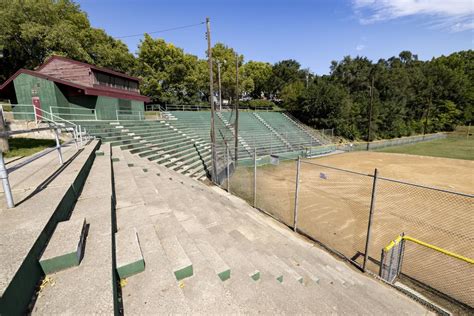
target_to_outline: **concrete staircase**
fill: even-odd
[[[92,141],[73,155],[69,154],[69,158],[62,167],[58,167],[56,152],[53,157],[47,155],[13,173],[11,179],[13,188],[21,186],[29,189],[29,195],[22,200],[17,199],[16,207],[11,209],[2,208],[0,214],[0,315],[11,315],[22,314],[26,309],[29,303],[35,295],[37,284],[44,274],[39,261],[42,254],[58,223],[69,219],[71,213],[84,185],[95,156],[95,151],[100,143],[96,141]],[[45,166],[44,170],[38,171],[39,166]],[[30,177],[26,177],[29,172]]]
[[[126,161],[122,164],[114,163],[114,168],[130,174],[126,182],[129,187],[136,188],[139,193],[135,198],[134,207],[141,207],[141,212],[130,212],[129,216],[120,221],[120,209],[117,210],[118,231],[132,227],[138,232],[146,266],[144,271],[128,279],[122,288],[123,312],[132,314],[163,313],[217,313],[221,314],[240,313],[346,313],[374,314],[404,311],[411,313],[425,313],[423,308],[389,288],[357,272],[293,233],[285,227],[248,206],[245,202],[218,189],[212,188],[161,166],[146,161],[125,151],[119,152],[114,149],[114,154]],[[117,190],[117,206],[120,202],[119,191]],[[119,181],[124,181],[117,177],[116,184],[120,186]]]
[[[382,283],[353,269],[279,223],[251,207],[244,201],[225,192],[116,146],[92,142],[84,148],[46,188],[12,210],[4,210],[0,213],[1,287],[0,313],[5,315],[30,313],[37,314],[315,314],[427,314],[427,309]],[[49,259],[60,260],[43,264]]]

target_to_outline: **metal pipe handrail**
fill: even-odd
[[[6,199],[8,208],[13,208],[15,205],[9,179],[9,174],[38,159],[55,150],[57,150],[60,165],[64,165],[61,148],[73,141],[76,143],[76,148],[78,151],[77,142],[77,125],[75,129],[60,126],[53,122],[48,122],[48,127],[37,128],[31,129],[1,132],[0,137],[7,137],[14,135],[24,134],[48,130],[52,130],[55,135],[56,146],[52,147],[32,156],[17,164],[7,169],[4,162],[3,151],[0,151],[0,176]],[[68,141],[62,145],[61,144],[59,138],[59,132],[64,131],[73,134],[73,139]],[[36,112],[34,116],[42,118],[42,115],[37,115]],[[82,145],[82,131],[80,135]]]
[[[12,135],[24,134],[27,133],[34,132],[38,132],[53,129],[50,127],[43,127],[41,128],[37,128],[25,130],[21,130],[7,131],[0,132],[0,137],[8,137]]]
[[[444,254],[446,255],[457,259],[471,264],[474,264],[474,259],[469,258],[455,253],[434,245],[427,243],[415,238],[405,235],[401,235],[396,238],[396,239],[391,241],[387,246],[382,249],[387,252],[387,251],[391,250],[394,246],[398,244],[403,240],[411,241],[412,242],[420,245],[426,248],[428,248]]]
[[[8,174],[10,174],[14,171],[19,169],[24,166],[40,158],[57,149],[57,147],[49,147],[38,153],[32,156],[27,158],[21,162],[11,167],[6,169],[8,172]],[[69,140],[61,145],[61,147],[65,147],[67,145],[73,142],[73,140]]]

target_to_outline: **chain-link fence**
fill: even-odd
[[[382,140],[378,140],[369,142],[358,142],[339,144],[337,146],[337,150],[350,151],[373,150],[396,146],[411,144],[433,140],[446,138],[448,134],[444,133],[436,133],[432,134],[429,134],[412,136]]]
[[[231,193],[240,197],[289,226],[306,235],[347,259],[362,269],[378,274],[381,267],[390,267],[387,280],[394,281],[399,273],[464,305],[474,306],[474,238],[474,195],[454,192],[377,176],[376,169],[371,175],[317,163],[313,160],[273,155],[259,155],[256,148],[256,158],[239,161],[227,187]],[[381,250],[402,233],[423,242],[406,242],[402,248],[394,247],[399,263],[390,263],[391,256],[381,256]],[[454,253],[460,257],[450,256]]]

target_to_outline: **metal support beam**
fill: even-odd
[[[298,211],[299,187],[300,177],[300,172],[301,160],[300,156],[298,156],[297,165],[296,179],[295,196],[294,215],[294,230],[296,233],[297,229]]]
[[[254,178],[253,195],[253,205],[256,209],[257,201],[256,203],[257,193],[257,149],[254,145]]]
[[[210,24],[210,20],[208,16],[206,19],[207,35],[208,53],[209,79],[210,77],[209,88],[210,93],[209,95],[209,99],[211,111],[211,129],[210,133],[211,141],[212,149],[211,147],[212,153],[212,181],[217,184],[217,165],[216,146],[215,123],[215,115],[214,100],[213,81],[213,77],[212,54],[211,37]]]
[[[369,214],[367,231],[365,248],[363,265],[362,268],[363,272],[365,272],[369,254],[368,255],[370,242],[371,232],[371,226],[373,218],[373,214],[375,206],[376,196],[376,188],[377,184],[378,172],[377,168],[374,170],[373,183],[371,199]]]

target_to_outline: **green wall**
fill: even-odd
[[[13,82],[18,104],[23,105],[31,105],[31,107],[22,106],[14,107],[13,110],[15,119],[34,120],[32,101],[33,94],[32,89],[36,90],[41,102],[42,109],[50,112],[50,106],[57,106],[55,87],[55,83],[44,79],[35,77],[27,74],[20,74]]]
[[[18,104],[30,106],[18,106],[13,109],[15,119],[26,120],[34,120],[32,101],[32,89],[36,90],[41,102],[41,106],[43,110],[50,112],[67,120],[94,120],[97,114],[97,119],[102,120],[117,120],[117,110],[120,111],[119,119],[124,120],[137,120],[144,117],[144,103],[140,101],[121,99],[103,96],[88,96],[84,95],[67,97],[54,82],[26,74],[21,74],[13,81],[18,103]],[[96,110],[96,115],[94,114],[94,109]]]

